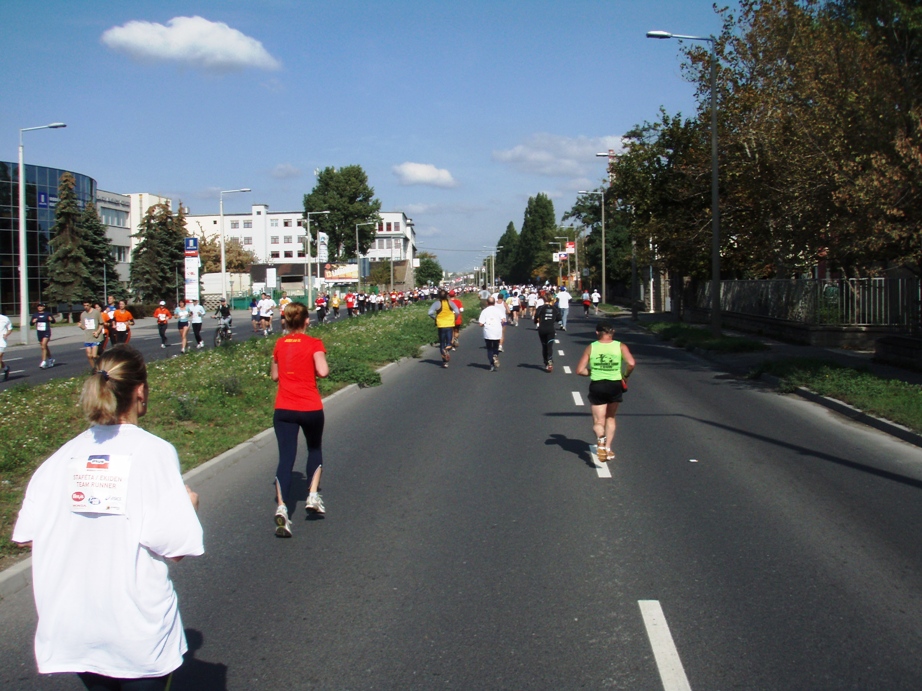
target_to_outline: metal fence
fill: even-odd
[[[865,278],[832,280],[810,279],[721,281],[721,309],[725,311],[819,325],[897,326],[906,331],[915,332],[920,331],[920,306],[922,299],[920,292],[920,280],[916,278]],[[710,306],[709,283],[699,286],[697,297],[699,307]]]

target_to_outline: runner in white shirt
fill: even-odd
[[[561,330],[566,331],[568,313],[571,297],[567,290],[566,286],[563,286],[557,294],[557,307],[559,308],[561,315]]]
[[[11,367],[3,363],[3,359],[4,353],[7,346],[7,337],[12,331],[12,323],[10,319],[4,315],[0,313],[0,373],[2,371],[3,381],[8,381]]]
[[[99,358],[99,372],[86,380],[80,402],[93,427],[70,441],[41,465],[29,483],[12,537],[13,541],[32,548],[32,578],[38,621],[35,637],[35,654],[40,674],[77,673],[87,688],[120,688],[128,680],[144,679],[146,689],[168,689],[171,673],[181,665],[187,647],[176,596],[166,562],[204,553],[202,528],[196,515],[198,496],[183,484],[177,453],[171,444],[137,427],[137,420],[146,413],[148,398],[147,371],[141,354],[130,346],[117,346]]]
[[[263,293],[262,298],[257,304],[264,336],[268,336],[272,329],[273,310],[277,305],[274,300],[265,293]]]

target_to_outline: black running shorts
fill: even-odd
[[[606,405],[610,403],[622,402],[623,391],[622,382],[619,380],[598,380],[590,383],[588,398],[591,405]]]

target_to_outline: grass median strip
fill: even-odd
[[[271,356],[276,338],[254,339],[147,364],[151,391],[149,411],[139,425],[175,445],[185,472],[271,427],[276,386],[269,376]],[[42,461],[88,426],[78,403],[85,376],[54,380],[37,386],[20,385],[0,392],[0,417],[4,428],[0,440],[0,533],[6,538],[0,545],[0,569],[20,552],[9,539],[28,479]],[[381,382],[377,367],[408,357],[418,357],[421,346],[433,342],[436,330],[427,314],[429,301],[405,308],[349,319],[345,318],[310,329],[310,334],[323,340],[328,353],[330,376],[318,383],[322,395],[328,395],[350,383],[373,387]],[[465,322],[479,311],[476,296],[465,299]]]
[[[764,363],[752,373],[755,378],[765,373],[777,377],[782,381],[780,391],[792,392],[798,387],[803,387],[815,393],[842,401],[868,414],[898,423],[922,434],[922,387],[902,381],[880,377],[865,369],[848,367],[828,360],[803,358],[792,358]]]
[[[651,331],[664,340],[668,340],[678,347],[689,349],[696,348],[721,353],[738,353],[755,352],[768,349],[766,345],[759,341],[743,337],[722,335],[718,337],[713,336],[709,330],[703,327],[688,324],[672,322],[652,322],[646,326]]]

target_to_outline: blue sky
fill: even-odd
[[[635,124],[655,119],[660,106],[689,116],[695,111],[694,87],[680,77],[680,42],[648,40],[643,34],[652,28],[693,35],[715,34],[721,25],[710,0],[560,0],[439,2],[418,0],[302,2],[291,0],[173,2],[70,0],[3,0],[0,4],[0,35],[4,49],[0,79],[0,160],[16,161],[19,129],[63,120],[68,129],[25,133],[26,161],[93,176],[102,190],[166,194],[196,213],[217,213],[219,189],[252,188],[252,194],[225,195],[225,212],[246,211],[251,203],[267,203],[273,211],[299,210],[319,167],[360,164],[386,211],[404,211],[415,221],[419,247],[433,249],[447,270],[473,267],[511,221],[520,229],[527,198],[543,191],[552,198],[558,218],[574,204],[577,190],[598,186],[605,174],[605,160],[595,157]]]

